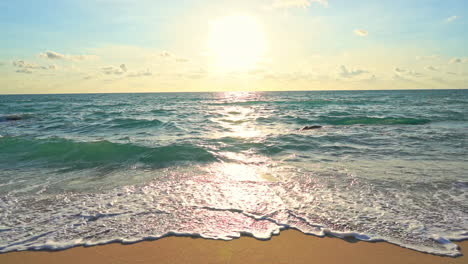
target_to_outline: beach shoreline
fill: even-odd
[[[85,247],[81,246],[59,251],[31,251],[9,252],[0,254],[0,263],[6,264],[15,263],[51,263],[98,263],[102,264],[109,263],[331,263],[397,263],[446,263],[455,264],[468,262],[468,241],[457,242],[461,249],[463,256],[455,257],[449,257],[433,255],[404,248],[385,242],[379,242],[347,241],[337,238],[307,235],[295,230],[284,230],[278,235],[273,237],[269,240],[260,240],[247,236],[229,241],[216,240],[184,236],[169,236],[153,241],[144,241],[131,244],[112,243],[103,245]]]

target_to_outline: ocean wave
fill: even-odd
[[[431,120],[418,118],[391,117],[357,117],[335,118],[323,117],[318,120],[326,124],[335,125],[420,125],[427,124],[431,122]]]
[[[113,119],[109,122],[113,128],[116,128],[125,129],[123,128],[132,129],[155,127],[159,127],[165,123],[161,121],[156,119],[147,120],[149,119],[141,119],[123,118],[119,118],[117,119]]]
[[[151,167],[160,167],[169,164],[174,164],[181,161],[206,162],[217,160],[210,152],[201,147],[194,145],[181,143],[155,147],[151,147],[134,144],[113,143],[108,141],[82,142],[74,141],[61,138],[38,139],[21,137],[2,137],[0,140],[0,157],[4,162],[3,166],[10,166],[7,164],[26,164],[31,163],[35,166],[40,165],[58,167],[87,168],[102,166],[115,166],[119,167],[123,165],[133,164],[139,162]]]
[[[174,109],[154,109],[149,112],[155,114],[159,115],[162,114],[160,115],[165,115],[172,114],[178,111]]]

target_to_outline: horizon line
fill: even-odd
[[[230,93],[253,92],[314,92],[335,92],[358,91],[421,91],[444,90],[468,90],[468,88],[412,88],[407,89],[364,89],[360,90],[352,89],[342,89],[320,90],[268,90],[248,91],[244,90],[230,91],[171,91],[149,92],[98,92],[68,93],[0,93],[0,96],[11,95],[66,95],[101,94],[147,94],[170,93]]]

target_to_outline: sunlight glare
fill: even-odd
[[[209,36],[208,45],[209,52],[212,57],[214,65],[217,71],[237,71],[248,70],[254,68],[264,54],[265,50],[265,38],[263,29],[259,22],[254,17],[246,15],[231,15],[214,21],[211,26],[211,31]]]

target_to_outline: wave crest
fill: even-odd
[[[79,142],[60,138],[38,139],[30,139],[22,137],[2,137],[0,140],[0,158],[5,161],[5,165],[17,162],[29,162],[35,165],[40,165],[58,167],[91,168],[101,166],[119,166],[137,163],[142,163],[151,167],[162,167],[182,161],[186,161],[207,162],[217,160],[212,154],[203,148],[195,145],[181,143],[164,146],[151,147],[138,145],[130,143],[125,144],[119,143],[114,143],[107,140],[91,142]]]

